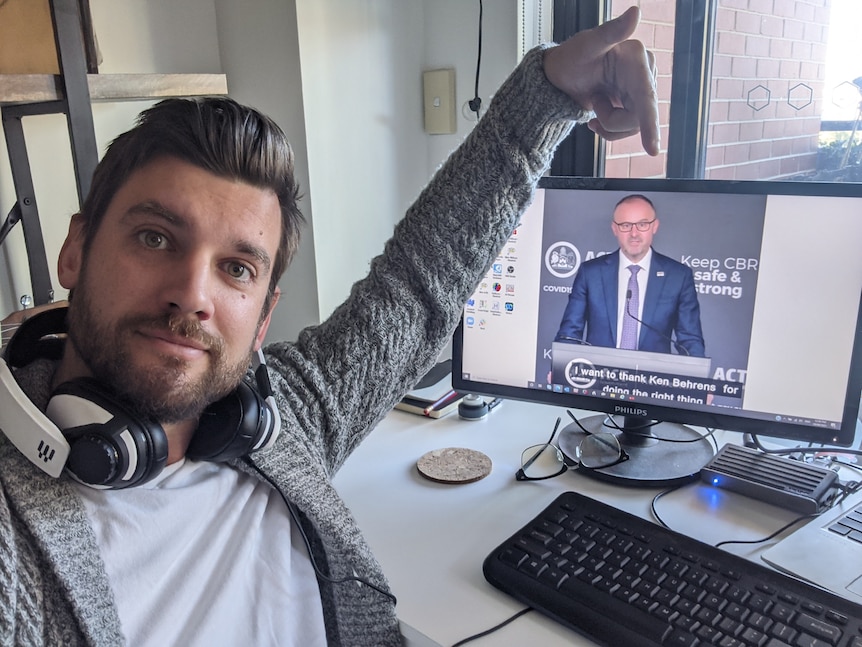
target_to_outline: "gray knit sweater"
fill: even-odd
[[[542,49],[532,50],[499,90],[481,121],[437,173],[396,229],[383,254],[373,260],[368,277],[354,285],[348,300],[324,323],[303,331],[295,343],[274,343],[265,349],[284,429],[274,449],[253,456],[253,466],[237,460],[235,468],[264,473],[299,510],[317,563],[334,579],[353,574],[388,590],[386,580],[330,479],[354,449],[403,394],[432,365],[457,323],[461,308],[515,226],[555,148],[582,113],[546,80],[541,68]],[[35,468],[0,434],[0,645],[97,645],[115,647],[125,643],[112,592],[88,517],[67,478],[52,479]],[[394,603],[369,586],[319,582],[330,645],[395,645],[401,642]],[[44,359],[16,371],[16,378],[37,406],[44,408],[54,366]]]

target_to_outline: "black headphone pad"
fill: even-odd
[[[76,478],[84,483],[99,487],[124,488],[144,483],[160,473],[166,464],[168,453],[167,437],[161,425],[153,421],[141,420],[129,415],[113,393],[96,380],[89,378],[76,378],[58,386],[52,394],[46,413],[60,429],[71,446],[67,468]],[[92,422],[92,406],[101,411],[97,418],[103,422]],[[75,411],[83,406],[87,411]]]
[[[223,398],[209,405],[200,418],[197,429],[186,452],[186,456],[193,460],[224,461],[246,455],[254,448],[263,433],[267,433],[267,408],[259,394],[245,382],[241,382],[236,389]]]

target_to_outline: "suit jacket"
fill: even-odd
[[[638,346],[638,350],[671,353],[671,337],[691,356],[705,357],[705,346],[701,328],[699,307],[691,268],[653,250],[653,254],[644,299]],[[582,340],[592,345],[607,347],[617,347],[618,272],[620,250],[583,263],[577,272],[556,339],[561,341]]]

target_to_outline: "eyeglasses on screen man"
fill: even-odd
[[[640,221],[635,223],[627,222],[623,222],[621,223],[614,221],[614,224],[618,227],[621,232],[626,233],[630,232],[633,226],[637,228],[638,231],[645,232],[649,230],[650,226],[657,220],[655,218],[648,221]]]
[[[521,459],[521,467],[515,475],[518,481],[539,480],[556,477],[566,472],[569,468],[603,469],[629,460],[629,455],[623,450],[614,434],[606,432],[593,433],[589,432],[578,445],[574,459],[567,456],[553,442],[562,420],[558,417],[549,440],[545,444],[534,445],[524,450]]]

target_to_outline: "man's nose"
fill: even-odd
[[[168,270],[164,299],[167,309],[180,314],[194,314],[200,319],[207,319],[211,317],[214,309],[215,271],[207,259],[196,256],[187,256],[171,266]]]

